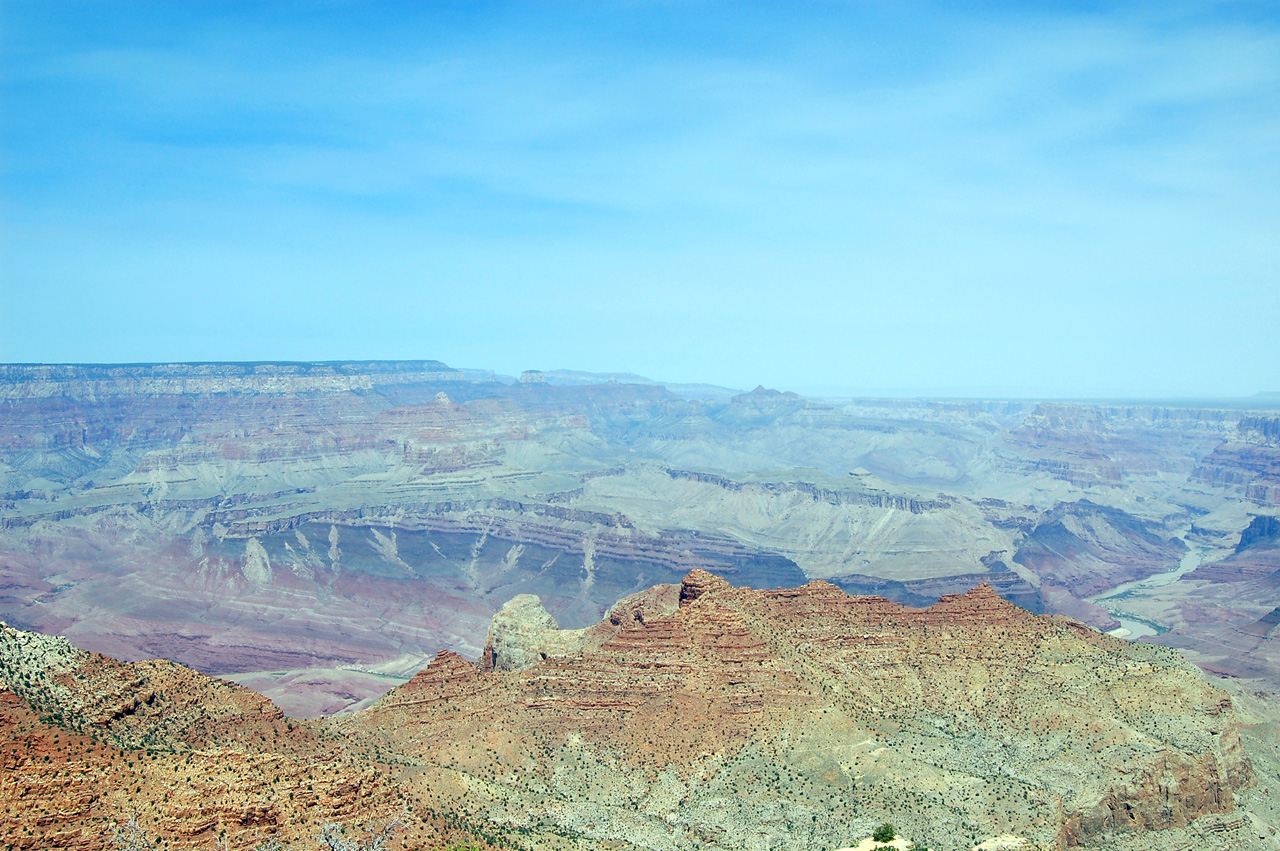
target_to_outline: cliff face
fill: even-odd
[[[625,599],[610,609],[603,621],[589,628],[562,631],[535,595],[519,595],[508,602],[494,617],[490,625],[481,664],[485,670],[512,671],[527,670],[549,658],[571,656],[589,648],[595,649],[627,628],[669,615],[675,610],[679,599],[677,585],[658,585]]]
[[[694,570],[683,582],[675,610],[621,621],[557,651],[543,614],[521,603],[506,612],[500,622],[528,614],[525,648],[545,648],[519,665],[474,665],[447,653],[364,713],[341,723],[345,730],[468,777],[468,787],[491,817],[527,825],[550,822],[599,842],[624,841],[646,848],[749,847],[764,824],[774,848],[840,847],[886,819],[914,838],[947,847],[1010,831],[1045,847],[1091,842],[1113,833],[1174,828],[1204,814],[1228,812],[1249,775],[1230,701],[1171,651],[1103,636],[1067,620],[1034,616],[1005,602],[985,587],[912,611],[878,598],[856,598],[822,581],[777,592],[734,588],[711,574]]]
[[[1240,415],[1229,411],[1200,408],[1175,408],[1151,406],[1075,405],[1044,403],[1036,406],[1018,427],[1009,432],[1007,444],[1032,459],[1035,467],[1060,479],[1084,487],[1123,487],[1135,477],[1171,473],[1188,474],[1195,462],[1232,434]]]
[[[1228,441],[1217,447],[1200,462],[1191,475],[1195,480],[1240,494],[1252,502],[1263,505],[1280,505],[1280,417],[1250,416],[1240,418],[1237,429]]]
[[[1065,613],[1105,629],[1117,622],[1086,597],[1177,565],[1182,540],[1234,541],[1269,474],[1224,461],[1227,452],[1272,453],[1274,416],[1212,409],[861,399],[834,408],[776,390],[689,400],[651,384],[530,383],[506,385],[431,361],[405,362],[0,366],[0,617],[21,627],[68,635],[84,646],[129,660],[161,655],[218,674],[311,669],[355,664],[411,674],[443,645],[470,657],[481,654],[490,616],[513,595],[536,594],[561,626],[585,629],[621,597],[701,568],[751,587],[794,586],[814,577],[917,606],[986,582],[1028,609]],[[1140,615],[1170,628],[1216,619],[1179,599]],[[1189,477],[1193,466],[1233,471],[1240,479]]]

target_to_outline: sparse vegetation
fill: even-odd
[[[875,829],[872,835],[872,839],[879,843],[888,843],[893,841],[896,836],[896,829],[891,823],[884,823]]]

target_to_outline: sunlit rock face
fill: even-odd
[[[1201,815],[1232,812],[1235,794],[1250,778],[1231,702],[1171,650],[1104,636],[1063,618],[1035,616],[1004,601],[986,585],[915,611],[876,597],[852,597],[824,581],[775,591],[736,588],[706,571],[692,571],[673,595],[675,606],[640,619],[613,619],[557,638],[535,599],[518,598],[494,618],[491,648],[480,665],[446,653],[369,710],[340,723],[355,736],[372,734],[381,746],[474,777],[475,807],[517,825],[555,824],[597,842],[618,842],[648,848],[718,847],[752,848],[763,823],[775,848],[843,847],[887,820],[932,846],[967,847],[974,837],[1014,834],[1043,849],[1183,826]]]
[[[484,664],[487,668],[506,671],[526,669],[561,649],[551,645],[559,643],[560,631],[556,622],[545,610],[535,595],[523,594],[512,599],[493,617],[487,637],[484,654]],[[574,645],[572,641],[564,641],[565,649]]]
[[[1138,838],[1139,847],[1176,847],[1195,818],[1234,842],[1261,824],[1233,811],[1251,779],[1232,703],[1169,649],[1126,643],[1060,617],[1036,616],[1015,607],[984,586],[915,610],[875,597],[853,597],[822,581],[773,591],[738,588],[705,571],[693,570],[680,585],[659,585],[618,603],[602,621],[581,630],[558,631],[535,598],[519,597],[493,617],[490,649],[479,664],[442,649],[424,669],[365,711],[314,722],[292,720],[260,695],[163,660],[129,664],[80,650],[65,640],[0,626],[0,761],[10,782],[0,784],[0,824],[15,849],[101,848],[121,813],[139,813],[147,832],[173,849],[256,844],[264,834],[295,845],[311,843],[322,823],[346,824],[347,834],[400,813],[404,847],[550,845],[631,849],[757,848],[765,825],[770,848],[849,847],[886,820],[932,847],[967,847],[983,837],[1015,837],[1027,848],[1055,848]]]

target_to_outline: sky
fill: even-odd
[[[128,362],[214,360],[438,359],[456,367],[634,372],[669,381],[852,394],[1155,398],[1239,396],[1280,389],[1280,9],[1274,2],[1045,3],[459,2],[142,3],[4,0],[0,5],[0,362]]]

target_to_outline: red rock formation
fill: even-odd
[[[824,762],[814,773],[799,772],[775,792],[797,808],[847,772],[880,778],[872,786],[842,787],[842,806],[869,807],[899,824],[953,818],[957,807],[976,823],[985,818],[962,790],[989,784],[1002,801],[1015,788],[1020,804],[1005,816],[1023,834],[1061,838],[1069,844],[1121,830],[1146,830],[1181,825],[1201,814],[1227,811],[1248,774],[1229,701],[1168,650],[1128,644],[1064,619],[1034,616],[1007,603],[986,586],[914,611],[875,597],[851,597],[824,581],[777,592],[735,588],[713,574],[694,570],[680,588],[678,609],[663,617],[624,621],[621,631],[570,655],[552,656],[524,671],[485,671],[447,653],[366,712],[342,723],[355,734],[370,734],[391,749],[501,785],[506,796],[551,783],[566,797],[559,818],[610,820],[590,803],[602,778],[565,774],[558,760],[616,761],[617,771],[652,779],[674,770],[682,779],[686,803],[667,819],[691,818],[718,772],[762,752],[777,765],[805,765],[814,758],[798,742],[822,737],[838,750],[864,738],[868,751],[845,767]],[[915,777],[929,777],[939,797],[918,798]]]
[[[62,641],[0,627],[0,833],[8,849],[107,849],[111,826],[137,814],[148,833],[176,849],[209,848],[225,832],[235,848],[246,848],[272,836],[288,843],[310,843],[323,823],[368,823],[400,809],[404,795],[389,764],[370,753],[332,736],[318,725],[289,719],[261,696],[164,661],[128,664],[79,651]],[[450,818],[419,801],[404,837],[409,844],[475,837]]]
[[[569,833],[592,845],[651,846],[657,835],[705,836],[725,847],[746,847],[760,824],[773,824],[780,848],[844,845],[850,825],[891,820],[913,835],[956,843],[970,836],[1015,832],[1047,845],[1094,840],[1116,831],[1156,830],[1233,808],[1233,792],[1249,779],[1230,702],[1166,648],[1127,644],[1062,618],[1034,616],[1005,602],[987,586],[913,610],[876,597],[851,597],[827,582],[765,592],[739,588],[697,569],[678,587],[661,588],[619,604],[604,621],[524,670],[487,670],[449,651],[365,712],[316,724],[292,721],[259,696],[165,662],[126,664],[77,650],[64,641],[5,629],[0,636],[0,671],[11,688],[0,691],[0,824],[14,848],[102,848],[108,823],[141,809],[146,827],[176,849],[206,846],[224,829],[242,847],[267,836],[308,839],[321,821],[367,821],[407,801],[412,815],[408,844],[516,831]]]

